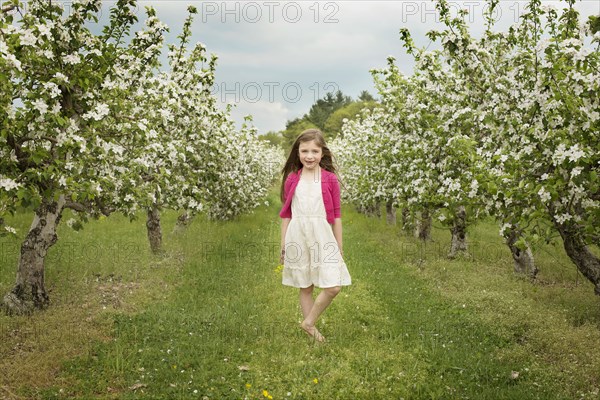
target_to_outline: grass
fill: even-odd
[[[600,385],[600,309],[590,284],[580,277],[561,249],[549,246],[534,253],[540,272],[538,284],[513,276],[511,254],[501,242],[495,225],[487,220],[470,229],[471,254],[449,262],[445,257],[451,235],[436,225],[432,242],[424,244],[379,220],[359,215],[349,206],[343,205],[344,253],[354,283],[341,291],[318,324],[328,343],[316,344],[297,327],[301,317],[296,289],[281,286],[281,274],[276,271],[280,239],[279,203],[273,188],[269,205],[233,222],[214,222],[198,217],[183,234],[171,235],[177,214],[169,211],[162,216],[166,256],[153,256],[149,253],[143,219],[131,223],[119,216],[91,222],[81,233],[61,228],[59,242],[50,250],[46,280],[54,304],[47,310],[28,317],[0,317],[5,339],[0,344],[0,393],[7,398],[97,398],[284,399],[400,399],[554,399],[597,398]],[[3,251],[0,287],[4,293],[13,283],[17,252]],[[19,215],[15,224],[26,229],[28,216]],[[3,250],[15,247],[5,240]]]

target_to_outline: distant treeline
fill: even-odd
[[[340,133],[343,122],[346,118],[350,120],[357,118],[357,116],[365,108],[373,109],[377,104],[376,99],[367,91],[363,89],[356,101],[338,90],[336,93],[329,92],[322,99],[318,99],[311,107],[308,113],[298,118],[287,121],[285,130],[275,132],[271,131],[265,134],[259,136],[259,138],[280,146],[284,149],[288,150],[298,135],[303,131],[310,128],[318,128],[324,133],[325,137],[328,141],[334,139]]]

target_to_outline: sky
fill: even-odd
[[[376,96],[370,69],[386,67],[387,56],[394,56],[401,71],[411,75],[413,66],[412,56],[405,54],[399,35],[400,28],[408,28],[417,45],[432,50],[439,47],[424,35],[431,29],[444,29],[439,22],[433,1],[375,0],[320,1],[312,0],[288,1],[225,1],[167,0],[163,1],[139,1],[138,6],[138,19],[144,20],[144,6],[154,6],[159,19],[169,26],[167,43],[175,43],[187,14],[187,7],[192,4],[199,9],[192,26],[192,43],[202,42],[210,53],[217,54],[216,79],[213,92],[223,106],[228,103],[234,104],[232,115],[239,127],[245,115],[251,114],[259,133],[284,130],[287,121],[301,116],[308,112],[312,104],[328,92],[339,90],[355,99],[363,89]],[[487,6],[487,1],[449,1],[454,12],[461,8],[469,10],[468,21],[475,36],[480,35],[485,28],[484,12]],[[507,30],[525,10],[526,1],[502,0],[495,16],[496,24],[494,30]],[[575,7],[585,16],[600,15],[600,0],[579,0]],[[567,5],[563,1],[543,1],[560,9]],[[104,2],[104,17],[108,16],[108,8],[115,2]]]

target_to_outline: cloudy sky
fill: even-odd
[[[243,120],[243,115],[251,114],[260,133],[285,129],[286,121],[303,115],[318,98],[338,89],[355,99],[363,89],[375,94],[370,69],[385,67],[387,56],[394,55],[401,70],[407,74],[412,73],[412,59],[403,51],[398,29],[405,27],[409,29],[418,46],[437,47],[424,36],[427,31],[440,27],[432,0],[417,1],[395,0],[381,1],[371,0],[323,1],[310,0],[292,1],[167,1],[139,1],[139,18],[143,21],[143,6],[150,5],[156,9],[158,17],[170,27],[169,42],[175,42],[187,13],[188,4],[196,6],[199,11],[192,27],[192,43],[203,42],[209,52],[218,55],[215,94],[223,103],[235,103],[233,115],[238,123]],[[506,30],[524,12],[527,1],[502,0],[496,15],[496,30]],[[474,35],[483,32],[486,1],[450,1],[452,9],[467,8],[470,12],[469,19]],[[577,7],[583,15],[600,14],[600,0],[579,0]],[[543,1],[561,8],[566,6],[565,2]]]

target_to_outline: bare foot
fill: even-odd
[[[324,336],[319,332],[315,326],[309,326],[303,321],[300,325],[300,326],[309,336],[313,337],[316,341],[320,342],[324,342],[325,340]]]

